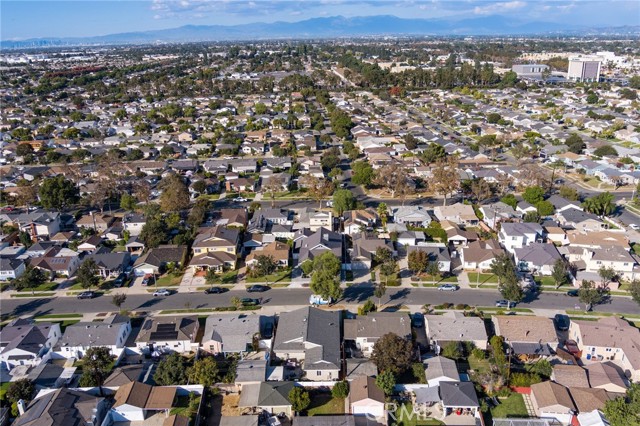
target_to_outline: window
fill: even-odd
[[[317,371],[316,373],[318,377],[319,376],[321,375],[321,371]]]

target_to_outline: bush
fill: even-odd
[[[510,385],[516,387],[529,387],[533,384],[540,383],[542,378],[539,375],[531,373],[512,373],[510,380]]]
[[[426,384],[427,382],[424,363],[421,363],[417,362],[417,363],[412,364],[412,374],[419,384]]]
[[[500,397],[505,398],[510,396],[513,392],[507,387],[503,387],[497,392],[497,396]]]
[[[455,309],[458,310],[465,310],[469,309],[469,305],[465,304],[457,304],[456,306],[455,304]]]
[[[472,354],[476,359],[481,360],[485,359],[486,354],[485,351],[479,348],[475,348],[472,350]]]
[[[366,315],[370,312],[374,312],[376,310],[376,306],[374,302],[369,299],[364,303],[364,305],[360,307],[358,307],[358,315]]]
[[[334,386],[331,391],[332,396],[335,398],[342,398],[342,399],[347,397],[349,390],[347,382],[343,381],[339,382],[337,382]]]

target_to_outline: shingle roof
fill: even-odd
[[[443,404],[448,407],[478,407],[479,404],[473,382],[442,382],[439,384],[440,390],[440,394]]]
[[[553,382],[548,381],[540,383],[534,384],[531,387],[531,392],[535,397],[537,404],[540,409],[555,405],[559,405],[567,408],[567,410],[575,410],[575,406],[567,389],[568,388]]]
[[[374,378],[366,376],[360,376],[353,379],[350,384],[350,390],[349,399],[350,403],[370,399],[383,403],[385,400],[385,396],[383,391],[377,385]]]
[[[427,380],[437,379],[443,377],[449,378],[456,381],[460,379],[459,373],[457,369],[455,361],[441,356],[427,359],[423,362],[425,366],[425,373]]]

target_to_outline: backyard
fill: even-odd
[[[419,414],[411,415],[413,412],[413,405],[408,403],[406,404],[398,405],[395,411],[389,413],[391,420],[390,424],[395,424],[398,426],[430,426],[443,425],[444,423],[438,420],[429,418],[423,419],[419,418]]]
[[[336,398],[332,397],[331,393],[323,392],[313,392],[311,395],[311,402],[307,410],[307,415],[310,416],[326,415],[341,414],[345,412],[344,399],[342,398]]]
[[[505,399],[499,399],[500,403],[498,406],[491,408],[491,414],[492,418],[528,418],[528,413],[522,394],[514,393]]]

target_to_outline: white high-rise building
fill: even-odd
[[[573,57],[569,58],[568,74],[567,78],[572,81],[583,82],[595,82],[599,81],[602,61],[602,57],[598,56],[585,56],[581,57]]]

